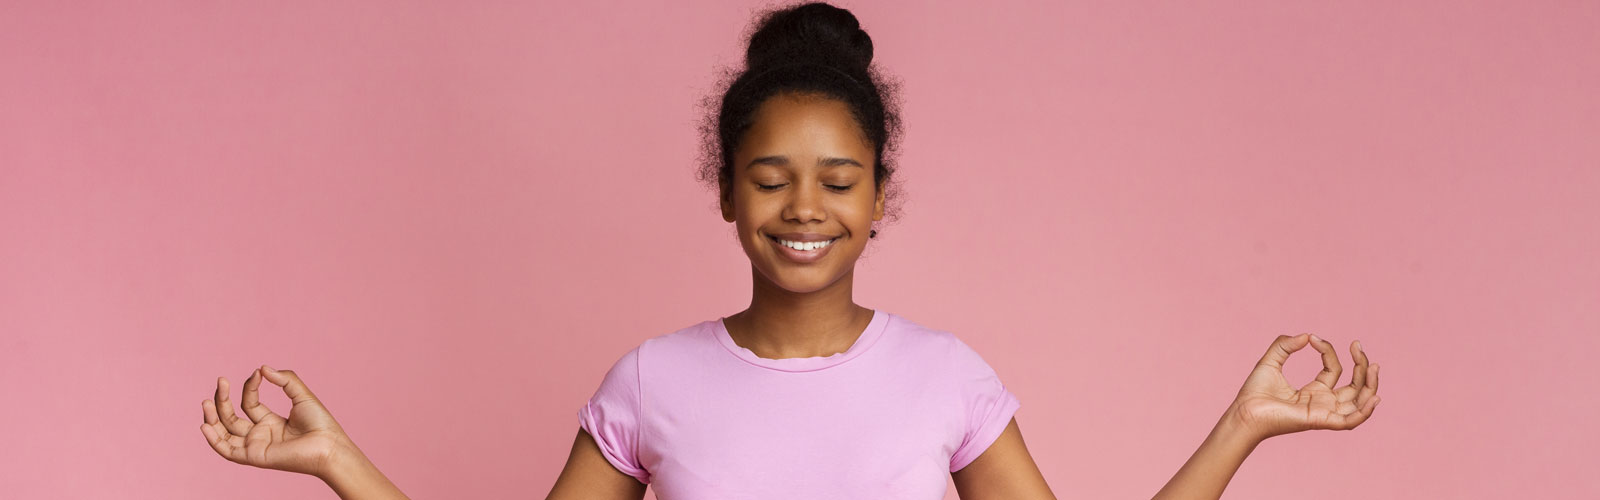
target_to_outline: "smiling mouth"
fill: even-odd
[[[780,245],[796,251],[805,252],[814,252],[830,246],[843,236],[827,240],[814,242],[799,242],[783,240],[773,236],[767,235],[767,238]]]

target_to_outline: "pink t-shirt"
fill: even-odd
[[[607,460],[621,471],[651,485],[660,500],[771,499],[941,499],[945,493],[948,475],[970,463],[999,436],[1021,404],[978,353],[948,332],[926,328],[894,314],[875,309],[871,322],[849,350],[824,357],[766,359],[734,343],[719,317],[647,340],[618,359],[579,414],[580,426],[594,437]]]

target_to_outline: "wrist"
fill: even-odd
[[[342,499],[347,500],[398,499],[403,500],[409,498],[402,492],[351,442],[336,448],[337,452],[330,455],[326,474],[319,477]]]
[[[1212,432],[1210,438],[1225,442],[1245,446],[1250,450],[1270,436],[1250,426],[1245,422],[1236,406],[1230,406],[1219,420]]]
[[[354,443],[346,441],[336,445],[326,458],[324,466],[317,477],[330,485],[341,482],[348,482],[361,475],[366,470],[373,467],[370,461]]]

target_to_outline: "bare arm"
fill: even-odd
[[[580,427],[567,462],[545,500],[642,500],[648,486],[635,478],[620,471],[607,461],[592,436]]]
[[[382,471],[362,454],[362,450],[352,449],[334,456],[330,472],[321,478],[342,500],[410,500]]]
[[[320,477],[342,500],[409,500],[407,496],[395,485],[358,449],[352,447],[335,455],[331,462],[330,472]]]
[[[1220,497],[1226,486],[1247,457],[1261,441],[1231,424],[1232,417],[1225,415],[1199,447],[1161,490],[1154,496],[1156,500],[1199,498],[1215,499]]]

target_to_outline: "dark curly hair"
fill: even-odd
[[[881,73],[872,63],[873,47],[870,36],[861,28],[856,17],[847,10],[824,3],[804,3],[766,12],[759,16],[746,38],[748,43],[743,69],[727,69],[718,84],[719,91],[705,98],[701,104],[708,112],[699,129],[703,140],[698,179],[726,198],[732,185],[734,155],[746,131],[753,125],[755,111],[770,97],[783,93],[824,96],[847,104],[863,134],[873,146],[876,159],[874,169],[876,188],[885,192],[885,221],[874,222],[869,238],[875,237],[879,223],[898,219],[900,184],[893,176],[901,132],[897,82]]]

